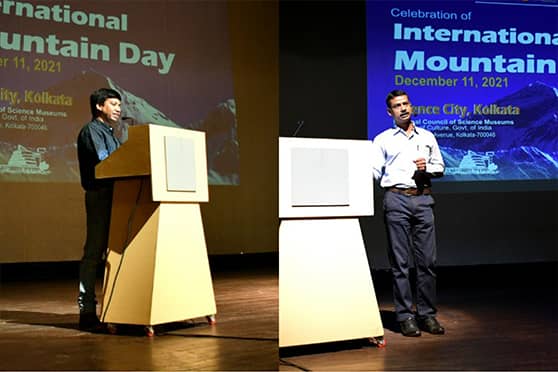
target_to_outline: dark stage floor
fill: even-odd
[[[419,338],[407,338],[400,335],[393,320],[389,274],[384,271],[373,271],[373,277],[382,315],[387,346],[381,349],[369,346],[363,340],[359,340],[278,350],[278,284],[276,258],[260,257],[238,261],[226,259],[212,259],[212,268],[217,309],[217,325],[209,326],[203,318],[187,322],[157,326],[155,338],[145,337],[141,328],[130,328],[117,335],[85,333],[77,329],[78,316],[75,301],[77,286],[77,263],[0,265],[0,370],[193,370],[197,371],[280,370],[336,370],[558,370],[558,272],[556,263],[439,268],[439,318],[446,328],[446,336],[424,334]]]

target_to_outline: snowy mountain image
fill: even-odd
[[[503,107],[510,105],[519,108],[520,115],[505,114],[501,115],[483,115],[479,114],[468,116],[469,120],[486,120],[513,121],[513,125],[495,126],[493,128],[497,135],[491,138],[483,138],[479,140],[453,140],[450,146],[440,146],[446,165],[446,180],[523,180],[528,179],[535,180],[558,179],[558,88],[539,82],[534,82],[518,91],[493,102],[496,106]]]
[[[22,102],[15,107],[22,112],[28,113],[36,118],[37,122],[24,121],[21,114],[15,123],[0,122],[3,129],[0,140],[0,165],[6,165],[14,152],[20,145],[33,152],[40,148],[43,161],[49,165],[49,172],[23,173],[18,174],[13,172],[0,174],[0,180],[19,182],[79,182],[76,141],[77,136],[81,128],[91,116],[89,104],[89,96],[92,91],[100,87],[110,87],[118,91],[122,97],[122,122],[115,128],[117,136],[123,140],[127,139],[127,125],[152,124],[204,131],[206,133],[208,168],[208,179],[210,184],[239,184],[239,149],[235,101],[231,99],[215,103],[214,107],[204,118],[192,123],[176,123],[167,115],[155,107],[147,100],[133,93],[106,76],[90,70],[79,74],[45,89],[51,95],[63,95],[72,99],[72,104],[64,106],[45,103],[38,105],[34,102]],[[38,108],[43,112],[39,115],[33,115]]]

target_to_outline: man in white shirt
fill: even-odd
[[[396,319],[400,324],[402,335],[414,337],[421,335],[421,329],[432,334],[443,334],[445,330],[436,319],[436,275],[434,271],[436,259],[436,241],[433,210],[434,202],[431,190],[431,178],[442,177],[444,170],[444,163],[435,136],[430,132],[416,126],[412,120],[412,106],[406,91],[394,90],[388,94],[386,101],[388,114],[393,118],[395,126],[380,133],[373,141],[374,155],[372,160],[374,175],[384,190],[384,214],[389,246],[388,254],[392,270],[393,280],[393,291]],[[416,271],[416,316],[413,310],[413,295],[411,287],[409,270],[411,255],[413,255]]]

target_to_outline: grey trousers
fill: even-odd
[[[396,316],[396,321],[400,322],[410,317],[414,317],[413,306],[413,293],[410,275],[411,258],[416,266],[416,312],[419,318],[434,316],[436,312],[436,275],[434,269],[436,261],[436,242],[433,207],[435,202],[431,195],[408,196],[386,190],[384,197],[384,216],[389,245],[388,252],[393,278],[393,293]]]

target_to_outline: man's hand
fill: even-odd
[[[417,169],[417,170],[421,171],[425,171],[426,169],[426,159],[424,158],[419,158],[415,160],[414,161],[415,165],[416,163]]]

